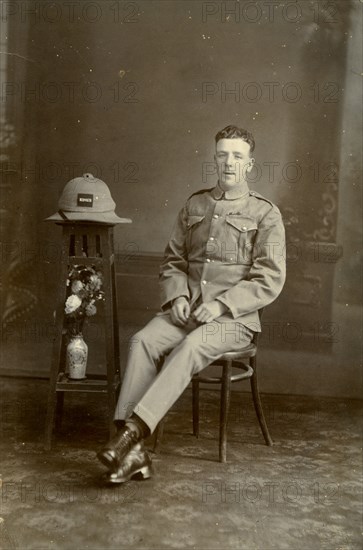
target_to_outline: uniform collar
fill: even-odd
[[[214,199],[219,200],[223,198],[229,200],[233,200],[239,198],[245,197],[249,194],[249,190],[247,188],[247,192],[243,187],[237,186],[229,190],[225,191],[220,187],[218,183],[214,189],[212,191],[212,195]]]

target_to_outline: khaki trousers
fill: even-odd
[[[177,327],[171,322],[169,312],[159,314],[131,338],[126,370],[116,408],[114,419],[127,419],[133,411],[146,423],[152,434],[161,419],[184,391],[193,376],[228,351],[238,351],[250,343],[254,332],[240,323],[225,315],[210,323],[200,325],[191,320],[185,327]],[[159,364],[164,359],[161,369]]]

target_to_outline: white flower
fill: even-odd
[[[70,314],[74,312],[74,311],[78,309],[82,302],[82,301],[77,295],[71,294],[66,301],[65,308],[65,312],[66,314]]]
[[[98,290],[101,288],[101,284],[102,284],[99,276],[94,274],[95,275],[91,275],[89,279],[89,283],[91,288],[97,291]]]
[[[78,294],[84,287],[83,283],[81,281],[77,280],[76,280],[72,282],[72,287],[71,285],[72,293],[74,294]]]

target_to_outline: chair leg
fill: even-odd
[[[108,393],[108,401],[109,415],[108,419],[109,431],[109,435],[110,439],[114,437],[115,436],[117,432],[117,428],[114,422],[114,414],[116,406],[116,401],[115,390],[112,388]]]
[[[158,424],[155,430],[154,435],[154,440],[153,451],[156,455],[158,453],[161,442],[163,436],[164,426],[164,419],[162,419]]]
[[[195,376],[192,380],[192,396],[193,418],[193,435],[199,438],[199,381],[197,376]]]
[[[227,447],[227,432],[228,414],[230,403],[231,376],[232,368],[232,361],[228,359],[223,368],[221,391],[220,419],[220,426],[219,449],[219,462],[226,463]]]
[[[257,362],[254,356],[251,360],[251,365],[254,371],[254,373],[250,380],[251,384],[251,388],[254,406],[262,433],[264,437],[266,445],[271,446],[273,445],[273,441],[270,435],[265,418],[260,397],[258,384],[257,371]]]

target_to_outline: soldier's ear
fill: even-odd
[[[251,157],[247,166],[247,172],[251,172],[252,169],[255,163],[255,160],[252,156],[252,159]]]

